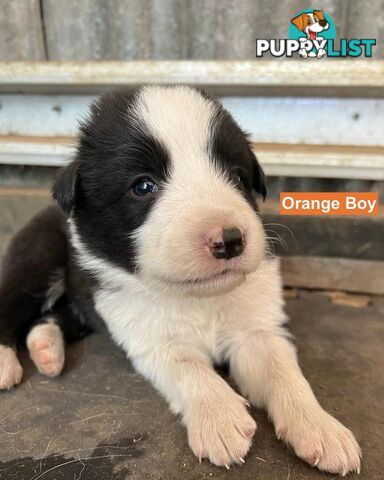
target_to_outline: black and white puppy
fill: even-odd
[[[64,364],[64,341],[83,336],[96,322],[103,321],[116,343],[122,347],[135,366],[167,399],[173,412],[180,414],[187,429],[190,447],[199,459],[206,457],[216,465],[228,467],[234,463],[243,463],[257,426],[247,410],[248,402],[267,409],[276,429],[277,436],[290,444],[299,457],[322,470],[343,474],[360,469],[360,449],[352,433],[322,409],[299,368],[294,348],[283,326],[285,320],[278,261],[266,255],[266,239],[253,194],[265,195],[264,175],[253,154],[246,136],[220,104],[205,94],[191,88],[148,86],[133,92],[121,91],[106,95],[93,105],[90,117],[81,127],[76,158],[64,171],[54,187],[53,194],[62,210],[55,206],[40,213],[16,235],[5,258],[0,289],[0,387],[7,390],[21,381],[22,370],[16,355],[15,345],[25,340],[32,359],[41,373],[51,376],[59,374]],[[231,374],[240,389],[240,396],[215,371],[213,365],[228,361]]]

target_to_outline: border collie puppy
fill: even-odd
[[[53,195],[61,208],[53,206],[41,212],[15,236],[5,257],[0,288],[0,387],[7,390],[22,381],[22,369],[16,356],[16,346],[25,341],[37,370],[48,376],[58,375],[64,366],[64,343],[82,336],[100,322],[106,326],[116,343],[122,347],[138,372],[148,379],[166,398],[173,412],[180,415],[187,429],[189,444],[195,455],[227,468],[233,463],[243,463],[257,426],[247,410],[249,403],[266,408],[275,426],[277,436],[290,444],[300,458],[324,471],[343,474],[360,469],[360,449],[352,433],[321,408],[299,367],[295,350],[283,325],[285,320],[278,260],[266,254],[266,238],[255,201],[255,195],[266,196],[263,173],[252,152],[247,137],[221,105],[204,93],[187,87],[146,86],[135,91],[119,91],[105,95],[93,105],[89,119],[82,124],[76,157],[60,176],[53,189]],[[215,370],[213,365],[226,362],[241,394],[236,393]]]

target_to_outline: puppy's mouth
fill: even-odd
[[[220,272],[210,276],[206,277],[187,279],[179,279],[161,278],[162,281],[176,286],[195,287],[210,287],[219,286],[223,283],[229,283],[232,281],[238,281],[246,276],[246,272],[238,270],[229,269],[225,269]]]
[[[312,41],[316,39],[317,35],[317,32],[311,31],[313,30],[308,29],[308,33],[310,38],[311,41],[312,39]]]
[[[223,280],[228,280],[232,278],[238,277],[245,274],[242,272],[235,270],[226,269],[211,276],[207,277],[192,279],[183,280],[178,282],[187,285],[202,285]]]

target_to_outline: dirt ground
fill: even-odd
[[[35,371],[25,353],[22,358],[25,374],[21,385],[12,391],[0,394],[0,480],[59,480],[184,479],[197,479],[310,480],[332,478],[311,468],[301,461],[282,443],[275,438],[273,428],[263,411],[252,411],[259,427],[245,465],[233,467],[228,471],[213,466],[206,462],[199,464],[188,448],[185,430],[178,419],[170,413],[164,401],[147,382],[134,372],[122,352],[104,335],[94,335],[68,348],[66,369],[62,376],[54,380],[46,379]],[[287,299],[287,309],[291,319],[290,328],[296,338],[301,364],[322,405],[353,430],[363,449],[363,467],[359,479],[364,480],[383,480],[384,459],[384,304],[378,299],[361,308],[333,303],[327,294],[300,291],[298,297]]]

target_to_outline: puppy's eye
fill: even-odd
[[[243,180],[240,174],[236,172],[233,172],[230,177],[231,181],[236,187],[240,187],[241,188],[244,184]]]
[[[144,177],[137,180],[132,187],[131,190],[133,194],[140,197],[150,195],[158,191],[159,188],[157,184],[151,179],[147,177]]]
[[[238,186],[240,186],[242,184],[242,180],[240,175],[239,174],[235,174],[232,178],[232,181]]]
[[[307,19],[307,24],[310,25],[312,24],[312,22],[310,18]]]

